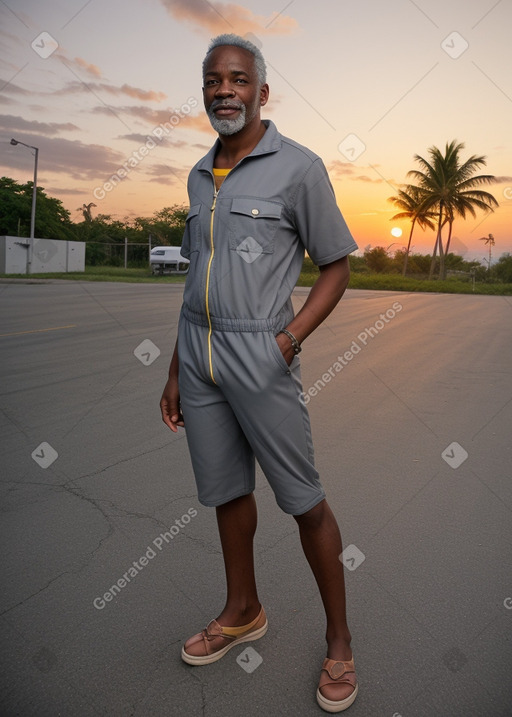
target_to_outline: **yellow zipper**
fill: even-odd
[[[215,188],[213,203],[211,209],[210,234],[210,240],[211,252],[207,268],[206,285],[206,310],[209,328],[208,339],[208,355],[210,376],[213,383],[216,383],[213,373],[212,356],[212,347],[211,343],[212,331],[212,326],[209,308],[209,287],[211,266],[215,251],[213,235],[214,216],[218,192]]]

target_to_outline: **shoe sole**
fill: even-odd
[[[332,713],[342,712],[352,705],[356,698],[358,693],[358,683],[356,686],[352,694],[343,700],[339,701],[332,701],[325,698],[318,688],[316,696],[319,706],[325,711]]]
[[[237,645],[248,642],[257,640],[264,636],[268,628],[268,620],[266,620],[265,624],[260,628],[252,632],[233,641],[225,647],[212,654],[204,656],[193,656],[188,654],[183,647],[181,653],[182,660],[188,664],[193,665],[204,665],[213,663],[220,659],[231,649]]]

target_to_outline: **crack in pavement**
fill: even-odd
[[[77,476],[73,480],[82,480],[100,475],[109,469],[125,463],[164,449],[172,445],[177,442],[182,440],[186,437],[184,433],[160,446],[148,450],[144,450],[131,456],[119,460],[109,464],[95,471]]]

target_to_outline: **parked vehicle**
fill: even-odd
[[[161,246],[152,248],[150,255],[150,266],[153,274],[175,273],[182,274],[187,273],[189,268],[189,260],[181,255],[181,247],[167,246]]]

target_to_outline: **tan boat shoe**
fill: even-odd
[[[358,692],[358,687],[353,658],[349,661],[336,661],[325,657],[322,667],[319,685],[317,691],[317,701],[321,708],[326,711],[332,713],[340,712],[346,710],[354,701]]]
[[[204,630],[188,639],[182,649],[181,656],[186,663],[193,665],[203,665],[212,663],[220,659],[233,647],[239,644],[256,640],[264,636],[268,628],[268,622],[262,606],[260,612],[253,622],[243,626],[231,627],[221,626],[216,620],[212,620]]]

